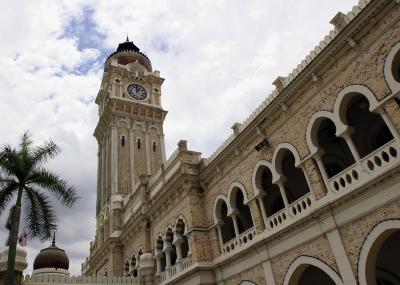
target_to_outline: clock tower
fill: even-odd
[[[99,120],[94,135],[98,142],[98,179],[96,212],[97,220],[97,237],[104,242],[110,236],[121,230],[122,219],[118,216],[118,211],[113,211],[116,201],[120,201],[132,192],[141,175],[154,175],[165,161],[165,150],[164,143],[163,122],[167,113],[161,106],[161,86],[164,80],[158,71],[153,71],[149,58],[132,42],[128,39],[124,42],[119,44],[117,50],[108,57],[106,61],[101,86],[95,101],[99,108]],[[104,222],[104,216],[110,216],[109,222]]]

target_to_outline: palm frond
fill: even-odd
[[[18,184],[17,182],[13,180],[0,178],[0,215],[1,215],[18,190]]]
[[[38,146],[33,149],[32,154],[33,162],[35,165],[46,162],[48,159],[53,158],[58,155],[61,151],[61,149],[55,142],[51,141],[46,141],[39,146]]]
[[[25,190],[27,207],[25,209],[25,216],[27,223],[27,229],[26,229],[28,238],[39,238],[42,242],[51,238],[51,234],[57,228],[55,223],[56,219],[55,212],[51,204],[51,202],[46,196],[35,189],[30,187],[26,187]]]
[[[19,156],[17,152],[8,145],[6,145],[1,148],[0,153],[0,169],[7,175],[16,177],[20,172],[18,168],[18,164]]]
[[[79,198],[74,188],[67,183],[67,182],[63,180],[57,175],[47,170],[43,169],[37,169],[32,172],[30,177],[27,181],[29,185],[36,185],[53,193],[62,204],[68,207],[72,207]]]

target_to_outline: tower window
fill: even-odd
[[[153,141],[152,148],[153,148],[153,152],[156,152],[156,142]]]
[[[139,137],[137,140],[137,149],[141,149],[141,140]]]
[[[121,146],[125,146],[125,136],[122,136],[121,139]]]

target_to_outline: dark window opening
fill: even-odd
[[[284,182],[284,186],[287,198],[289,203],[291,203],[297,200],[301,197],[308,193],[309,193],[309,187],[302,169],[295,167],[295,159],[292,153],[288,149],[285,153],[281,163],[282,173],[286,177],[286,181]]]
[[[139,137],[137,140],[137,149],[141,149],[141,140]]]
[[[239,231],[240,234],[253,226],[253,223],[251,214],[249,206],[245,205],[244,202],[244,198],[243,194],[241,190],[237,190],[236,197],[235,201],[237,209],[238,209],[239,213],[237,216],[238,225]]]
[[[121,146],[125,146],[125,136],[122,136],[121,139]]]
[[[227,210],[228,212],[227,206],[225,202],[222,202],[221,208],[221,218],[223,223],[221,228],[223,243],[225,243],[235,237],[235,232],[232,218],[228,217],[227,214]]]
[[[153,152],[156,152],[156,142],[153,142],[152,146]]]
[[[264,167],[261,171],[262,171],[261,178],[261,186],[266,195],[263,196],[263,201],[267,216],[270,216],[283,209],[285,206],[278,186],[272,183],[272,174],[270,170],[268,168]]]
[[[327,119],[320,124],[317,135],[318,139],[318,144],[323,153],[321,158],[326,170],[327,174],[329,178],[339,173],[356,162],[345,139],[336,136],[336,126],[331,120]]]
[[[392,134],[383,119],[379,114],[370,112],[369,109],[369,102],[363,95],[356,95],[350,100],[346,115],[348,124],[354,128],[354,132],[352,134],[352,139],[359,153],[360,157],[364,157],[393,139],[394,138]]]

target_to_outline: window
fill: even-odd
[[[139,137],[137,140],[137,149],[141,149],[141,140]]]
[[[122,136],[121,139],[121,145],[122,147],[125,146],[125,136]]]
[[[156,150],[156,142],[153,141],[152,146],[153,151],[155,154]]]

